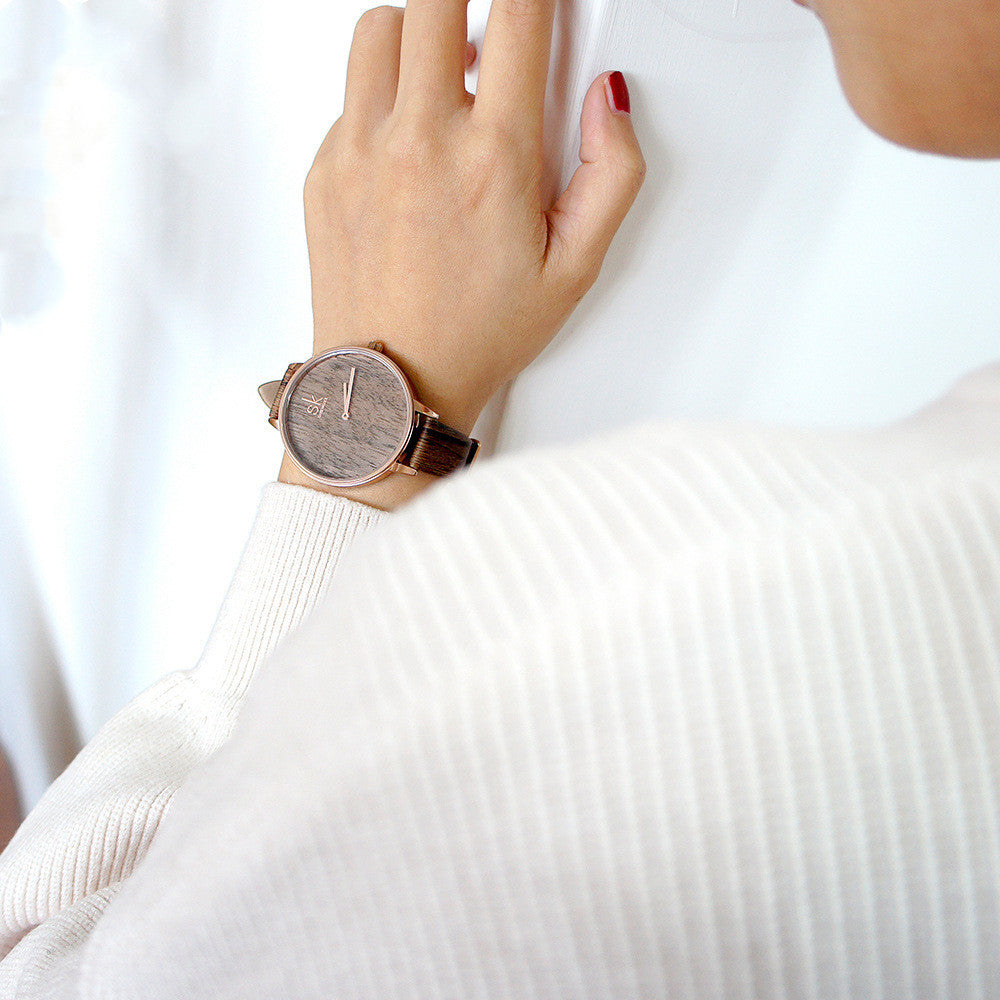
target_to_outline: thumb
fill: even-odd
[[[556,272],[558,277],[575,285],[588,282],[587,289],[595,281],[612,240],[632,205],[642,185],[647,168],[632,125],[627,87],[621,72],[603,74],[594,81],[584,99],[581,120],[580,164],[567,187],[547,214],[549,225],[549,245],[546,256],[547,268]]]

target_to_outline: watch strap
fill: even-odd
[[[293,362],[289,365],[277,388],[272,402],[269,416],[269,420],[273,425],[277,426],[277,418],[280,405],[283,394],[288,384],[295,373],[301,366],[302,363]]]
[[[479,442],[446,425],[439,420],[421,413],[418,417],[414,431],[407,446],[399,460],[414,470],[438,476],[443,476],[471,464],[479,448]]]

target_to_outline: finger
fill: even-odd
[[[356,25],[348,63],[344,116],[345,120],[356,125],[367,126],[384,120],[391,112],[396,101],[404,14],[403,8],[383,6],[365,12]]]
[[[585,98],[581,118],[581,162],[566,189],[547,214],[549,221],[549,244],[546,256],[546,271],[556,281],[577,288],[584,283],[588,289],[596,279],[611,243],[640,190],[645,173],[645,165],[629,112],[612,109],[613,95],[609,81],[612,74],[602,74],[590,87]],[[618,81],[620,94],[629,103],[623,78]]]
[[[401,43],[397,108],[415,103],[422,107],[455,108],[466,101],[465,76],[468,27],[467,8],[469,0],[407,0]]]
[[[493,0],[483,41],[474,112],[476,116],[495,121],[507,119],[516,122],[518,131],[532,148],[541,148],[545,93],[548,76],[553,23],[556,0]]]

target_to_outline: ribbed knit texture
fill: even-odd
[[[180,785],[141,866],[125,881],[89,934],[53,917],[22,940],[20,999],[151,1000],[274,998],[345,1000],[784,998],[799,1000],[996,998],[1000,978],[1000,366],[967,380],[948,400],[901,424],[872,433],[809,433],[724,426],[640,425],[580,445],[501,457],[455,476],[353,543],[312,616],[258,669],[229,741]],[[55,911],[56,855],[39,845],[32,891]],[[97,858],[146,836],[123,818],[91,842]],[[98,827],[80,797],[102,794],[98,774],[93,788],[63,786],[62,811]],[[178,751],[146,738],[150,778]],[[13,889],[6,868],[2,891],[23,908],[27,882]]]
[[[213,631],[196,668],[169,673],[127,705],[103,727],[46,792],[0,857],[0,955],[4,954],[28,931],[37,926],[24,947],[0,963],[0,997],[6,1000],[45,976],[46,964],[69,945],[84,940],[118,888],[144,856],[181,782],[228,738],[247,687],[260,662],[310,610],[335,573],[339,560],[358,534],[391,515],[374,508],[293,485],[274,483],[264,486],[258,514]]]

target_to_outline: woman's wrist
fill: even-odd
[[[441,478],[421,471],[413,475],[394,473],[374,482],[352,487],[334,487],[312,479],[304,474],[286,453],[283,458],[278,478],[279,482],[301,486],[366,504],[384,511],[393,511],[404,505]]]
[[[301,486],[364,503],[385,511],[392,511],[403,505],[442,478],[425,472],[408,473],[394,472],[374,482],[352,487],[336,487],[308,477],[285,451],[278,477],[279,482]],[[395,354],[389,354],[394,360],[405,365],[405,371],[417,399],[437,413],[440,422],[469,437],[485,404],[474,401],[472,393],[459,393],[443,379],[431,379],[412,358],[400,358]],[[313,356],[330,350],[317,335]],[[336,346],[348,346],[338,342]]]

